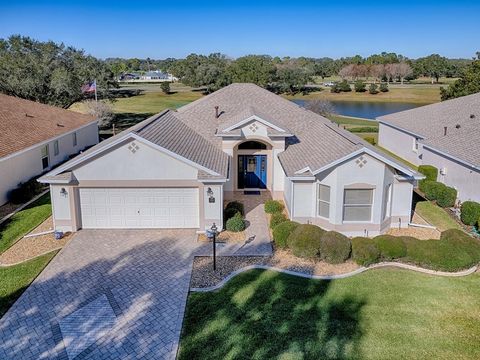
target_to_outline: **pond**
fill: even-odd
[[[341,115],[355,117],[370,119],[374,119],[377,117],[397,112],[411,109],[423,105],[423,104],[396,102],[372,102],[350,101],[330,101],[338,115]],[[302,100],[296,99],[292,101],[301,106],[304,106],[310,100]]]

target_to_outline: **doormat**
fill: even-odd
[[[244,191],[244,195],[260,195],[260,191]]]

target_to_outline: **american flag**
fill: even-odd
[[[92,81],[94,82],[90,82],[82,86],[81,89],[82,93],[88,93],[95,92],[96,90],[96,81]]]

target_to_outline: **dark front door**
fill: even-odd
[[[266,189],[267,155],[238,155],[238,189],[247,189],[251,188],[256,189]]]

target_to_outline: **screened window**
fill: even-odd
[[[326,218],[329,218],[330,198],[330,187],[325,185],[320,184],[318,185],[317,198],[317,206],[318,216]]]
[[[44,169],[48,168],[49,164],[49,156],[48,145],[46,145],[41,148],[41,154],[42,168]]]
[[[344,189],[344,212],[343,217],[344,221],[371,221],[372,206],[373,196],[373,189]]]
[[[418,152],[418,140],[419,139],[415,138],[413,140],[413,151]]]
[[[59,144],[58,140],[54,142],[54,154],[55,156],[59,155]]]
[[[71,135],[73,135],[73,145],[74,147],[77,146],[77,133],[75,132]]]

